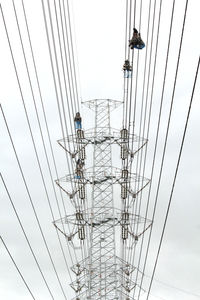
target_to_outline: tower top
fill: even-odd
[[[113,110],[122,104],[123,104],[123,102],[118,100],[106,99],[92,99],[94,100],[90,100],[83,102],[82,103],[82,104],[94,111],[97,106],[102,108],[102,109],[106,108],[105,109],[109,106],[111,112]]]

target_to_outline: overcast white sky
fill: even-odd
[[[200,90],[200,79],[198,79],[189,125],[166,231],[155,277],[150,300],[162,299],[167,300],[194,300],[200,298],[200,239],[199,199],[200,189],[199,179],[200,175],[200,104],[199,100]],[[125,0],[69,0],[73,13],[73,19],[76,35],[76,62],[78,66],[78,73],[81,101],[95,98],[109,98],[123,100],[123,76],[122,67],[124,58]],[[68,285],[70,281],[58,243],[30,137],[2,20],[0,14],[0,99],[32,197],[60,277],[69,300],[74,296]],[[153,234],[152,244],[146,274],[151,275],[167,205],[188,106],[200,51],[200,41],[199,36],[200,20],[199,16],[200,6],[199,0],[189,0],[185,31],[173,113],[168,147]],[[0,169],[17,210],[49,284],[56,299],[64,299],[55,277],[33,214],[1,113],[0,116]],[[55,142],[62,137],[59,120],[42,13],[41,0],[32,1],[24,0],[25,4],[47,117],[60,178],[67,172],[63,150]],[[23,235],[4,188],[0,181],[0,233],[37,299],[49,300],[50,296],[40,276]],[[59,218],[42,145],[24,63],[11,0],[1,0],[1,2],[13,49],[20,80],[34,136],[41,161],[50,198],[56,219]],[[172,4],[172,0],[163,1],[161,22],[151,126],[150,130],[148,159],[145,177],[150,176],[155,135],[164,70]],[[156,179],[158,174],[173,84],[185,4],[185,0],[175,0],[175,12],[164,100],[164,107],[156,168]],[[0,243],[0,300],[27,300],[32,299],[3,247]],[[21,0],[15,0],[35,92],[43,129],[44,123],[39,96],[34,75],[22,11]],[[143,0],[143,9],[141,29],[142,38],[146,41],[149,0]],[[137,98],[141,100],[141,95],[144,66],[145,48],[140,52],[140,66]],[[82,112],[84,128],[92,127],[92,113],[83,108]],[[119,108],[112,116],[112,126],[117,128],[121,127],[121,112]],[[136,28],[139,24],[139,0],[137,0]],[[170,285],[189,292],[188,294],[169,287]],[[155,196],[155,183],[153,184],[152,200]],[[45,142],[47,143],[47,135],[44,129]],[[146,278],[144,288],[148,287]],[[55,170],[52,177],[56,179]],[[70,213],[73,207],[68,207]],[[53,8],[53,0],[50,2]],[[146,298],[144,293],[142,300]]]

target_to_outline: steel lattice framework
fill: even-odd
[[[138,136],[129,134],[128,130],[124,128],[121,130],[112,130],[110,123],[110,115],[111,111],[119,106],[123,102],[107,99],[98,99],[85,102],[84,103],[88,108],[92,109],[95,115],[95,125],[94,129],[85,131],[78,129],[75,135],[71,135],[58,142],[75,161],[78,158],[85,162],[86,156],[86,146],[93,146],[93,166],[89,168],[84,167],[55,181],[58,185],[69,197],[75,208],[75,213],[54,222],[54,225],[64,234],[71,246],[75,249],[82,250],[87,247],[87,251],[82,251],[84,255],[83,259],[72,266],[71,269],[76,276],[76,280],[70,284],[76,293],[75,300],[92,299],[90,300],[104,299],[108,300],[121,299],[131,299],[130,292],[137,286],[132,279],[132,275],[136,268],[127,261],[124,260],[123,254],[120,256],[116,255],[116,247],[130,238],[136,243],[141,235],[151,226],[151,221],[133,213],[131,209],[134,202],[138,195],[145,187],[149,183],[148,179],[130,172],[127,167],[118,168],[114,168],[112,164],[112,145],[119,145],[122,162],[132,158],[148,141]],[[114,185],[120,186],[122,204],[120,208],[115,207],[114,198]],[[90,197],[88,196],[87,187],[90,187],[91,193]],[[130,150],[129,144],[134,145]],[[116,235],[116,230],[121,233]],[[120,202],[120,197],[118,196],[118,202]]]
[[[114,215],[113,190],[113,179],[111,175],[112,166],[111,147],[110,143],[94,143],[93,170],[93,175],[94,177],[92,195],[93,200],[92,203],[92,223],[98,222],[98,225],[91,227],[91,235],[90,266],[90,282],[89,295],[91,299],[116,299],[117,295],[117,283],[118,285],[116,270],[115,238]],[[104,132],[108,137],[110,134],[110,111],[112,107],[116,102],[105,100],[101,101],[95,101],[89,104],[95,109],[95,136],[98,140]],[[108,176],[108,180],[104,181],[105,180],[96,181],[96,175],[100,172],[104,172],[104,176]]]

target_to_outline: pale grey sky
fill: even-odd
[[[200,207],[199,201],[200,187],[200,145],[199,141],[200,115],[200,79],[198,79],[189,125],[166,231],[155,277],[159,281],[154,281],[150,300],[162,299],[167,300],[194,300],[200,298],[200,284],[200,243],[199,239],[200,227],[199,215]],[[75,51],[82,102],[94,98],[109,98],[123,100],[123,75],[122,68],[124,57],[125,0],[68,0],[73,7],[73,19],[76,35]],[[69,285],[70,281],[59,246],[37,164],[25,116],[2,20],[0,16],[0,35],[1,39],[0,58],[0,102],[3,108],[30,191],[56,266],[68,298],[71,299],[74,295]],[[200,41],[199,36],[200,20],[199,16],[200,4],[198,0],[189,0],[184,37],[168,146],[152,240],[152,244],[146,271],[146,275],[151,275],[170,192],[188,106],[200,50]],[[56,299],[64,299],[58,284],[39,232],[17,164],[3,119],[0,113],[0,171],[3,176],[9,191],[46,278]],[[24,0],[25,4],[46,112],[60,178],[67,173],[64,151],[55,142],[62,137],[59,120],[43,20],[41,0],[32,1]],[[29,285],[37,300],[48,300],[50,297],[31,255],[4,188],[0,181],[0,227],[2,236]],[[24,97],[39,155],[41,160],[50,199],[57,220],[59,217],[42,145],[24,63],[11,0],[0,0],[3,10],[13,49]],[[149,140],[149,150],[145,177],[150,177],[153,151],[166,55],[172,0],[163,1],[154,93],[154,100]],[[185,4],[184,0],[175,0],[175,12],[164,100],[163,112],[156,167],[156,177],[158,174],[173,84]],[[2,244],[0,244],[0,298],[7,300],[27,300],[31,298]],[[44,122],[31,59],[20,0],[16,4],[34,87],[43,129]],[[140,53],[140,65],[137,99],[141,99],[142,84],[144,68],[145,48]],[[143,10],[141,30],[142,38],[146,41],[147,27],[147,17],[149,1],[143,2]],[[83,107],[82,113],[84,128],[92,127],[92,113]],[[119,108],[112,116],[112,127],[121,128],[119,120],[122,116]],[[153,183],[152,200],[155,195],[157,185]],[[172,286],[191,292],[188,294],[168,286]],[[139,16],[137,12],[136,17],[136,27],[139,27]],[[148,289],[148,276],[145,280],[144,288]],[[139,113],[137,114],[136,131],[138,128]],[[45,143],[47,143],[47,135],[44,129]],[[67,249],[66,254],[70,266],[70,261]],[[52,177],[56,179],[55,170]],[[64,199],[69,204],[66,195]],[[61,240],[66,248],[64,239]],[[52,8],[54,1],[50,1]],[[59,189],[56,189],[59,198]],[[72,211],[70,204],[68,210]],[[52,158],[50,162],[53,168]],[[144,294],[142,300],[146,299]]]

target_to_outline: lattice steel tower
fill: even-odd
[[[110,142],[101,141],[103,136],[105,140],[106,138],[111,136],[110,119],[110,110],[119,103],[107,100],[97,101],[98,100],[88,102],[90,108],[94,109],[95,113],[95,130],[94,135],[96,142],[94,144],[93,167],[93,175],[94,181],[92,193],[92,224],[98,222],[99,225],[91,227],[91,233],[90,268],[90,289],[89,296],[93,299],[97,291],[99,292],[100,299],[115,299],[117,295],[116,255],[115,252],[115,219],[113,218],[114,214],[113,191],[112,165],[111,148]]]
[[[71,135],[58,142],[71,156],[74,161],[74,173],[57,180],[56,182],[63,191],[67,193],[75,209],[75,214],[67,216],[60,220],[55,221],[54,224],[65,236],[69,244],[77,253],[78,260],[74,264],[71,269],[76,276],[76,280],[70,284],[76,293],[75,299],[79,300],[88,299],[94,300],[101,299],[107,300],[122,299],[126,300],[131,299],[130,293],[136,286],[133,279],[133,274],[136,268],[132,265],[124,255],[123,251],[116,255],[116,247],[123,245],[130,239],[133,247],[135,247],[139,237],[148,229],[152,222],[135,214],[132,208],[137,198],[137,196],[149,182],[149,180],[138,175],[131,173],[129,169],[130,161],[134,156],[147,142],[146,140],[129,133],[127,129],[113,130],[110,123],[110,112],[117,107],[123,102],[107,99],[84,101],[84,105],[93,110],[95,115],[95,128],[89,130],[77,129],[75,135]],[[112,153],[111,149],[114,144],[119,146],[122,164],[122,169],[114,168],[112,164]],[[92,167],[86,169],[86,149],[89,145],[93,147]],[[120,189],[117,194],[113,192],[115,183]],[[81,160],[81,166],[77,167],[77,159]],[[118,200],[118,207],[114,201],[114,194]],[[128,146],[133,144],[133,148]]]

